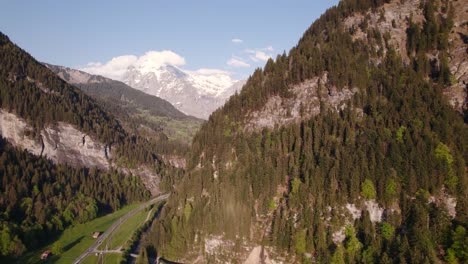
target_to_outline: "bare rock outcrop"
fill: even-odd
[[[383,5],[376,13],[370,10],[365,13],[357,13],[344,19],[344,28],[351,33],[354,40],[361,40],[365,42],[369,41],[367,33],[369,29],[363,30],[363,27],[378,29],[383,34],[387,34],[390,38],[387,43],[400,54],[405,64],[410,64],[410,60],[407,49],[407,30],[410,18],[413,22],[418,24],[422,27],[424,20],[423,11],[418,0],[408,0],[404,1],[393,1]],[[454,12],[454,25],[449,37],[448,59],[450,69],[453,79],[452,84],[445,89],[444,93],[452,107],[459,112],[468,109],[468,20],[466,15],[468,12],[467,0],[463,1],[451,1]],[[389,48],[383,43],[368,43],[376,50],[380,50],[384,56]],[[438,52],[427,54],[428,58],[437,60]],[[382,61],[380,56],[371,59],[374,63],[378,64]]]
[[[48,126],[41,130],[38,134],[34,132],[32,128],[24,119],[0,109],[0,134],[12,144],[17,147],[23,148],[36,155],[46,157],[57,163],[65,163],[76,166],[96,167],[100,169],[109,169],[110,165],[106,153],[106,146],[73,127],[72,125],[60,122],[53,126]]]
[[[326,71],[322,76],[311,79],[297,85],[291,86],[290,90],[293,96],[286,98],[275,96],[270,97],[264,107],[259,111],[254,111],[248,114],[248,120],[246,126],[246,131],[258,130],[265,128],[272,128],[292,123],[296,123],[310,118],[320,113],[321,109],[321,102],[328,108],[336,111],[343,110],[346,106],[346,101],[350,99],[359,89],[346,87],[340,90],[336,86],[329,84],[328,75]]]
[[[8,142],[35,155],[45,157],[56,163],[63,164],[67,164],[76,167],[95,167],[105,171],[116,167],[111,158],[111,153],[108,146],[105,145],[67,123],[59,122],[56,124],[47,126],[39,132],[34,130],[25,120],[0,108],[0,136],[4,137]],[[140,166],[134,169],[124,168],[116,168],[128,175],[134,175],[139,176],[147,189],[154,195],[160,193],[159,184],[161,177],[153,170],[146,166]]]
[[[468,1],[451,1],[454,9],[454,26],[449,37],[449,64],[451,73],[453,77],[452,85],[443,92],[448,98],[450,103],[456,110],[461,112],[468,109],[468,15],[467,17],[468,9]]]
[[[352,32],[353,39],[359,39],[364,41],[368,41],[367,30],[362,30],[364,21],[368,28],[374,28],[379,30],[382,34],[389,33],[390,38],[389,43],[402,57],[403,61],[407,64],[409,63],[409,58],[407,54],[407,34],[406,32],[408,25],[409,18],[412,17],[413,22],[421,24],[424,18],[422,11],[419,7],[419,0],[408,0],[404,1],[393,1],[380,8],[380,12],[374,12],[370,10],[365,13],[355,13],[354,15],[347,17],[344,21],[345,30]],[[377,43],[372,43],[374,48],[382,50],[383,54],[386,54],[387,48],[382,42],[381,46]],[[379,59],[375,62],[379,63]]]
[[[162,155],[162,157],[163,161],[167,164],[169,164],[174,167],[177,168],[185,169],[186,167],[186,159],[182,157],[175,155]]]

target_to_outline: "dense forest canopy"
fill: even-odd
[[[449,43],[447,37],[453,25],[453,10],[450,1],[421,1],[418,5],[424,18],[420,24],[409,18],[406,31],[408,54],[399,54],[390,43],[390,36],[367,24],[365,17],[359,28],[366,33],[366,39],[352,39],[352,33],[344,28],[343,21],[346,17],[361,12],[379,13],[386,1],[356,1],[346,0],[329,10],[306,31],[296,47],[266,63],[265,67],[254,72],[240,93],[235,95],[220,109],[212,114],[194,139],[187,174],[164,209],[160,221],[154,224],[146,246],[157,248],[160,255],[173,259],[187,260],[202,254],[207,261],[230,261],[237,258],[231,252],[205,253],[205,242],[219,235],[234,252],[241,252],[245,242],[277,248],[271,254],[283,259],[309,263],[314,259],[321,263],[431,263],[443,260],[451,263],[466,262],[466,231],[468,220],[468,178],[466,172],[468,157],[468,130],[461,114],[453,110],[442,93],[452,81],[447,59]],[[290,86],[321,75],[328,73],[329,85],[342,89],[355,86],[359,89],[347,103],[347,107],[337,110],[320,103],[320,114],[301,121],[270,129],[251,131],[244,129],[251,113],[261,110],[271,97],[294,98]],[[382,210],[381,218],[372,217],[365,208],[374,203]],[[360,217],[352,218],[345,206],[357,207]],[[444,205],[453,198],[457,202],[453,213]],[[334,235],[342,232],[344,240],[335,243]],[[404,63],[402,57],[408,55],[410,63]]]
[[[104,172],[96,169],[83,168],[79,169],[64,165],[57,165],[44,158],[34,156],[26,151],[14,148],[2,138],[0,138],[0,173],[1,177],[0,190],[0,256],[17,256],[48,243],[69,225],[86,222],[106,213],[116,210],[127,204],[148,199],[149,195],[139,178],[127,176],[115,171]]]

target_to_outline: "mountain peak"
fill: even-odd
[[[242,87],[243,82],[233,79],[229,72],[213,69],[202,69],[195,71],[189,71],[181,69],[175,65],[165,63],[161,64],[156,63],[149,60],[144,60],[126,68],[120,76],[115,79],[123,82],[131,87],[142,91],[150,95],[154,95],[162,98],[168,101],[181,111],[187,114],[206,119],[210,114],[224,103],[228,98]],[[89,72],[88,68],[82,70]]]
[[[98,63],[92,63],[80,70],[95,75],[99,75],[116,80],[121,81],[133,88],[140,90],[148,94],[160,97],[168,101],[177,107],[181,111],[187,114],[200,118],[207,119],[210,114],[219,107],[236,91],[240,88],[243,83],[233,78],[230,72],[217,69],[211,69],[185,70],[181,68],[185,63],[185,59],[172,51],[165,50],[161,51],[149,51],[141,56],[128,55],[116,57],[104,64]]]

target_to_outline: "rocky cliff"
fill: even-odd
[[[0,134],[12,144],[17,147],[23,148],[36,155],[46,157],[58,163],[66,163],[74,166],[95,167],[108,170],[110,166],[109,160],[111,156],[109,147],[97,141],[69,124],[60,122],[55,125],[48,125],[39,132],[34,131],[32,127],[23,119],[14,114],[5,111],[0,109]]]
[[[67,123],[59,122],[53,125],[48,125],[40,131],[36,131],[29,125],[27,121],[16,115],[0,108],[0,135],[13,145],[26,150],[35,155],[45,157],[57,163],[67,164],[76,167],[85,167],[90,168],[95,167],[104,170],[117,169],[129,175],[140,176],[144,184],[153,195],[159,193],[159,184],[161,177],[155,171],[144,165],[139,166],[138,169],[122,167],[117,167],[112,158],[112,150],[111,146],[105,145]]]

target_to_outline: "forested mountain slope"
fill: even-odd
[[[17,149],[0,137],[0,173],[1,177],[0,188],[0,261],[14,262],[13,257],[18,256],[28,251],[41,247],[55,239],[69,225],[87,222],[101,215],[118,209],[127,204],[148,199],[150,194],[144,187],[140,179],[136,177],[129,177],[117,171],[101,171],[97,169],[75,168],[65,165],[57,165],[46,159],[32,155],[24,150]],[[6,255],[12,259],[5,259]]]
[[[124,126],[128,130],[142,135],[146,137],[156,137],[160,140],[164,140],[165,135],[171,139],[182,141],[188,144],[191,140],[201,124],[202,120],[186,115],[178,110],[167,101],[156,96],[150,95],[135,89],[121,82],[113,80],[97,75],[93,75],[77,70],[65,67],[46,64],[45,65],[68,83],[74,85],[87,94],[100,102],[100,105],[113,114]]]
[[[115,168],[127,174],[134,174],[141,176],[147,187],[154,193],[159,191],[158,184],[164,171],[171,170],[170,166],[166,166],[159,154],[172,147],[138,135],[132,135],[124,129],[114,116],[105,111],[97,102],[75,87],[62,80],[50,70],[14,44],[5,35],[1,34],[0,39],[0,118],[0,134],[15,146],[26,149],[35,155],[44,156],[58,163],[64,163],[80,167],[97,167],[101,169],[108,170]]]
[[[187,262],[208,263],[242,262],[251,263],[279,261],[286,263],[409,263],[466,262],[466,230],[468,223],[468,178],[466,169],[468,158],[468,130],[462,114],[466,111],[466,25],[467,1],[371,0],[362,1],[344,0],[321,16],[304,34],[297,46],[254,72],[238,95],[233,96],[222,108],[212,114],[195,137],[186,175],[164,208],[159,222],[155,222],[146,242],[147,249],[156,248],[159,255],[169,259]]]
[[[9,40],[4,34],[0,34],[0,256],[0,261],[12,261],[3,257],[13,258],[52,241],[69,225],[88,221],[98,216],[117,209],[126,204],[148,199],[150,195],[159,193],[162,189],[169,190],[181,171],[164,163],[159,151],[164,147],[141,136],[129,134],[111,113],[106,111],[94,100],[72,85],[68,84]]]

